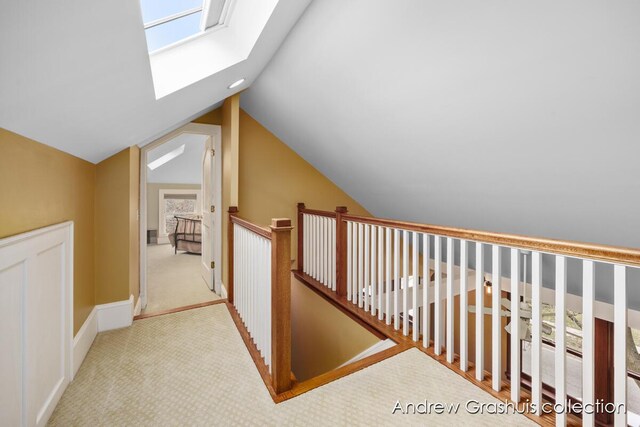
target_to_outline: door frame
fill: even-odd
[[[206,135],[212,139],[214,148],[218,155],[214,156],[214,204],[218,207],[215,211],[214,242],[214,261],[217,266],[222,266],[221,256],[222,248],[222,219],[221,215],[222,197],[221,127],[216,125],[189,123],[157,139],[141,148],[140,157],[140,189],[139,212],[140,266],[140,309],[146,308],[147,302],[147,192],[146,188],[147,180],[147,159],[149,151],[184,133]],[[224,286],[220,268],[215,268],[214,273],[214,291],[219,295],[224,296]]]

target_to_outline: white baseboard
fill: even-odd
[[[396,345],[396,343],[390,339],[385,339],[387,340],[382,340],[370,347],[365,350],[351,359],[339,366],[340,367],[350,364],[382,351],[392,347]]]
[[[98,332],[97,307],[94,307],[91,312],[74,338],[73,343],[73,361],[72,380],[76,374],[87,354]]]
[[[224,300],[224,298],[228,298],[228,293],[226,288],[224,284],[222,283],[220,283],[220,285],[221,295],[220,295]]]
[[[85,358],[98,332],[101,332],[131,326],[133,315],[137,315],[134,310],[138,313],[140,312],[140,298],[134,309],[133,304],[134,298],[132,294],[128,300],[105,304],[95,306],[74,338],[73,343],[72,366],[72,380],[76,374]]]
[[[134,298],[132,294],[128,300],[120,301],[96,306],[97,312],[98,328],[98,332],[101,332],[131,326],[133,317],[132,314],[134,309],[133,304]]]
[[[136,316],[140,315],[142,307],[141,306],[141,299],[139,296],[138,299],[135,305],[132,316]]]

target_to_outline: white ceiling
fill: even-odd
[[[266,64],[311,0],[280,0],[248,58],[242,62],[156,101],[139,4],[136,0],[85,1],[63,0],[53,2],[25,1],[3,2],[0,17],[0,56],[2,63],[0,74],[0,126],[12,131],[96,163],[130,145],[142,145],[155,139],[219,105],[224,98],[249,86]],[[230,91],[227,86],[242,77],[246,78],[246,83]],[[247,2],[260,0],[237,0]]]
[[[640,247],[640,77],[640,2],[580,0],[523,2],[502,0],[431,1],[423,0],[325,0],[312,3],[259,78],[242,96],[242,107],[323,173],[378,216],[463,227]]]
[[[184,144],[185,148],[183,153],[177,157],[162,165],[153,170],[147,169],[147,183],[154,183],[193,184],[200,184],[202,180],[201,176],[203,155],[207,138],[207,135],[192,134],[184,133],[148,152],[148,163],[150,163]]]

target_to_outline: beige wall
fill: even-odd
[[[95,304],[94,273],[94,203],[96,174],[95,165],[52,148],[0,128],[0,238],[70,220],[74,222],[74,335],[78,331]]]
[[[159,189],[199,189],[202,187],[198,184],[182,184],[160,183],[149,183],[147,186],[147,230],[158,230],[159,218]]]
[[[138,241],[139,159],[140,153],[136,146],[124,150],[96,165],[95,224],[96,303],[101,304],[129,299],[132,293],[137,300],[139,292],[139,246]]]

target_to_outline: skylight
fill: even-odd
[[[225,15],[228,1],[224,0],[140,0],[143,20],[148,49],[150,53],[200,33],[220,23]]]
[[[182,145],[148,164],[149,169],[154,170],[159,167],[170,161],[183,154],[185,149],[185,144]]]

